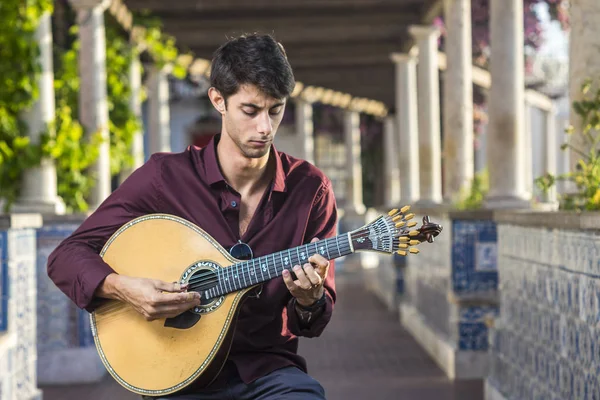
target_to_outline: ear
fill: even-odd
[[[217,89],[213,87],[210,87],[208,91],[208,95],[211,102],[215,108],[220,114],[224,114],[226,111],[225,99]]]

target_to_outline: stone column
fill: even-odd
[[[313,110],[313,104],[304,100],[299,98],[295,100],[295,110],[296,132],[300,142],[300,151],[298,155],[301,158],[313,164],[315,163],[314,158],[314,133]]]
[[[362,172],[361,157],[360,115],[357,111],[346,110],[344,116],[344,133],[346,153],[347,176],[345,210],[357,214],[363,214],[366,209],[363,202]]]
[[[153,66],[150,71],[148,92],[149,96],[149,125],[148,129],[149,133],[149,151],[150,155],[158,152],[171,152],[171,146],[169,91],[168,74],[166,70]]]
[[[398,207],[400,200],[400,180],[398,164],[398,156],[397,133],[395,116],[392,115],[385,118],[384,125],[384,150],[383,148],[385,167],[385,205],[389,207]]]
[[[569,92],[570,104],[575,101],[581,101],[584,97],[581,91],[582,84],[588,79],[592,79],[593,84],[589,93],[595,93],[600,87],[600,23],[600,2],[596,0],[571,0],[569,10],[571,27],[569,45]],[[575,113],[571,107],[569,121],[576,131],[572,143],[586,153],[590,149],[580,137],[582,130],[581,117]],[[571,150],[569,156],[570,171],[574,170],[581,155]]]
[[[43,133],[49,130],[55,118],[55,100],[54,85],[51,18],[50,13],[45,13],[40,19],[35,35],[40,51],[38,60],[41,70],[38,83],[39,87],[39,97],[29,110],[23,113],[22,117],[27,124],[29,137],[32,143],[39,144]],[[55,165],[52,159],[42,159],[40,166],[25,171],[23,178],[20,197],[11,211],[18,212],[34,212],[54,214],[63,214],[66,207],[57,194],[57,178]],[[54,134],[50,130],[49,134]]]
[[[406,54],[393,53],[392,58],[396,66],[396,109],[397,125],[399,132],[399,159],[401,198],[403,204],[414,204],[419,198],[419,154],[417,100],[416,75],[416,53],[412,51]]]
[[[445,43],[447,60],[447,68],[444,75],[443,124],[444,140],[443,146],[444,168],[444,200],[449,203],[457,200],[461,193],[470,188],[474,173],[473,126],[472,58],[471,21],[471,0],[444,0],[444,11],[447,34]]]
[[[79,56],[80,91],[79,98],[79,118],[88,136],[93,134],[100,133],[103,140],[99,147],[99,155],[97,160],[90,168],[90,173],[95,176],[96,182],[91,191],[88,201],[91,209],[97,208],[111,192],[110,153],[106,73],[106,44],[104,24],[104,12],[110,4],[110,0],[69,0],[77,12],[77,22],[79,30],[80,47]]]
[[[545,129],[546,135],[545,135],[543,159],[544,171],[542,172],[555,175],[557,171],[557,157],[556,134],[556,108],[553,107],[545,113]],[[548,192],[543,195],[542,201],[550,206],[550,208],[555,208],[558,206],[557,199],[557,191],[556,184],[550,188]]]
[[[410,26],[410,32],[417,42],[419,52],[417,70],[418,103],[419,149],[420,198],[419,202],[427,206],[442,203],[441,158],[440,105],[439,74],[437,41],[439,36],[439,31],[436,27],[428,26]]]
[[[524,93],[523,4],[522,0],[491,0],[490,22],[491,36],[491,86],[489,100],[489,126],[487,146],[490,185],[485,204],[486,208],[528,208],[532,194],[527,192],[526,178],[528,174],[524,171],[527,166],[524,152],[525,140],[524,112],[525,108]]]
[[[129,76],[131,89],[130,102],[130,108],[141,125],[142,122],[142,104],[141,100],[142,76],[141,64],[139,59],[139,55],[135,52],[130,68],[130,72]],[[144,148],[143,127],[140,126],[140,128],[134,135],[131,150],[133,158],[133,166],[121,172],[121,182],[125,180],[132,172],[143,165],[144,161]]]

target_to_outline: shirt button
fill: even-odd
[[[233,201],[230,203],[232,207],[236,207],[237,206],[237,202],[235,201]]]

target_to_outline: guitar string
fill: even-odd
[[[206,285],[210,282],[215,280],[214,277],[218,274],[211,274],[207,277],[201,276],[194,280],[190,280],[191,283],[189,287],[190,289],[194,290]],[[274,272],[276,276],[280,276],[280,271],[282,271],[280,264],[274,265],[267,263],[269,273]],[[249,262],[243,262],[236,265],[242,264],[242,270],[244,274],[250,273],[251,269],[245,267]],[[234,283],[233,286],[235,286],[235,279],[240,279],[232,275],[231,277]],[[273,256],[270,254],[262,257],[269,258],[267,257]],[[348,247],[346,250],[350,249],[349,245],[347,245],[343,248]],[[333,259],[338,258],[342,255],[331,258]],[[283,253],[287,252],[289,251],[284,249]],[[217,277],[216,281],[218,282],[219,280]],[[255,284],[259,284],[258,280]],[[265,280],[260,281],[264,282]],[[233,266],[227,267],[229,268]],[[247,276],[250,278],[248,274]],[[292,249],[289,250],[290,252]],[[274,253],[277,254],[279,253]],[[232,264],[235,265],[237,264]],[[238,290],[240,289],[235,289]]]
[[[215,280],[215,274],[210,274],[208,277],[202,276],[189,280],[190,285],[189,288],[193,290],[221,281],[217,276]],[[274,272],[279,277],[278,269],[278,264],[273,266],[274,270],[267,261],[268,269],[269,273]],[[368,237],[370,234],[367,232],[363,232],[359,234],[352,237],[355,238]],[[251,269],[245,265],[242,265],[242,272],[245,274],[251,271]],[[347,241],[341,245],[344,247],[344,251],[351,249]],[[289,252],[290,256],[293,249],[290,249],[282,251],[274,254]],[[336,241],[337,243],[337,238],[331,238],[326,241]],[[234,264],[232,265],[248,264],[246,261],[242,263]],[[235,286],[235,276],[232,275],[232,279]],[[262,257],[268,258],[273,255],[267,255]],[[248,275],[244,275],[243,278],[247,276],[250,280],[252,278]],[[405,231],[400,232],[407,234],[409,233]],[[237,291],[242,288],[236,288]],[[307,249],[310,244],[306,245]],[[332,258],[338,258],[340,256]],[[239,274],[237,279],[239,280]],[[301,245],[297,247],[302,247]],[[253,286],[252,284],[248,286]],[[396,238],[392,239],[395,240]]]
[[[196,278],[192,278],[187,282],[190,284],[189,288],[193,290],[193,289],[197,289],[210,283],[211,285],[216,282],[220,281],[219,277],[215,274],[211,274],[206,277],[203,275]],[[271,266],[267,261],[268,269],[269,273],[274,272],[279,277],[278,270],[278,264],[274,266],[274,270]],[[356,235],[352,238],[361,238],[370,236],[370,233],[364,231]],[[242,272],[244,273],[252,271],[249,267],[250,266],[242,265]],[[350,249],[350,245],[346,242],[341,244],[344,248],[344,252]],[[289,250],[284,250],[274,254],[284,253],[286,252],[290,252],[295,249],[287,249]],[[337,237],[335,238],[326,239],[326,241],[334,241],[338,242]],[[399,232],[401,237],[403,233],[404,234],[408,234],[406,230]],[[241,263],[234,264],[232,265],[248,264],[248,262],[243,262]],[[304,245],[307,249],[313,243]],[[245,275],[241,278],[247,277],[250,279],[252,278],[248,275]],[[267,258],[273,254],[267,255],[260,258],[264,257]],[[232,276],[234,283],[236,278],[232,274]],[[297,247],[303,247],[302,245]],[[339,236],[344,236],[343,234]],[[253,286],[252,284],[248,286]],[[334,258],[341,257],[339,256]],[[237,279],[239,280],[239,276]]]
[[[195,281],[189,280],[193,283],[190,286],[191,289],[197,289],[205,285],[206,285],[209,281],[211,285],[220,281],[216,273],[211,276],[213,277],[206,278],[199,281]],[[123,306],[124,310],[122,312],[127,312],[126,303],[115,301],[113,305],[102,306],[102,312],[106,312],[117,309]],[[370,236],[370,232],[368,230],[364,230],[353,236],[353,240],[354,239],[362,238]],[[344,250],[340,250],[339,254],[351,249],[348,241],[345,241],[341,246]],[[337,237],[326,239],[326,241],[336,241],[336,245],[339,246],[339,242],[338,238],[345,237],[346,233],[338,236]],[[409,231],[402,229],[404,230],[394,232],[396,235],[401,236],[408,235]],[[269,265],[269,272],[273,271],[279,277],[277,265],[275,265],[273,270]],[[314,243],[310,243],[303,246],[296,246],[299,247],[305,247],[308,251],[311,244],[316,244],[317,242]],[[274,254],[276,254],[285,252],[289,252],[294,249],[287,249]],[[273,255],[273,254],[269,254],[271,255],[262,256],[266,258]],[[244,266],[242,265],[242,271],[244,272]],[[388,219],[387,223],[389,223],[390,218],[386,218]],[[398,239],[395,236],[392,240]],[[333,259],[338,258],[340,256],[332,258]],[[250,271],[249,268],[246,268],[247,271]],[[114,311],[111,315],[115,315]],[[256,285],[259,283],[257,281]],[[121,312],[116,313],[121,314]],[[105,320],[105,317],[102,318]],[[237,263],[240,264],[244,263]]]

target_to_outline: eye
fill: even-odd
[[[270,115],[276,116],[276,115],[280,114],[281,110],[281,108],[276,108],[278,109],[274,109],[270,110]]]
[[[254,116],[256,115],[256,111],[254,109],[253,111],[241,110],[248,116]]]

